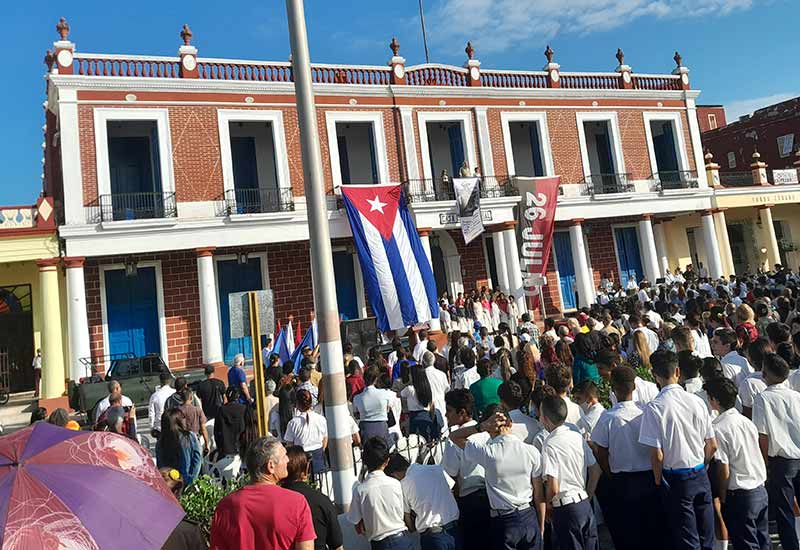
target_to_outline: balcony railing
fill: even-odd
[[[440,178],[410,179],[405,182],[406,194],[409,203],[455,200],[455,194],[451,180],[444,181]],[[519,196],[519,191],[510,176],[481,176],[480,184],[480,198],[496,198],[512,196]]]
[[[720,180],[720,184],[726,187],[743,187],[756,185],[755,184],[752,171],[737,171],[733,172],[719,172]]]
[[[685,170],[683,171],[670,171],[658,172],[651,175],[651,179],[656,182],[656,190],[660,193],[669,190],[693,189],[699,187],[697,171],[691,170]]]
[[[117,221],[151,219],[172,218],[177,217],[177,210],[175,192],[140,192],[138,193],[114,193],[106,195],[101,195],[95,203],[89,206],[89,223]]]
[[[590,196],[626,193],[631,193],[634,189],[634,185],[630,182],[628,173],[602,173],[598,174],[592,174],[586,177],[582,183],[584,183]]]
[[[226,191],[225,196],[227,215],[240,214],[255,214],[293,211],[295,209],[292,190],[288,188],[280,188],[278,189],[231,189]]]

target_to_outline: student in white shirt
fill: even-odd
[[[544,529],[545,507],[541,475],[541,455],[535,447],[526,444],[511,433],[511,422],[505,414],[497,412],[477,426],[465,427],[450,433],[450,438],[453,443],[463,449],[465,458],[484,467],[487,493],[491,509],[489,525],[491,544],[488,548],[512,548],[522,550],[532,550],[541,548]]]
[[[599,464],[611,481],[608,489],[597,494],[614,543],[619,550],[631,550],[647,548],[669,548],[668,537],[662,535],[664,530],[660,498],[653,478],[649,448],[638,442],[643,411],[633,399],[635,372],[629,366],[619,366],[611,372],[611,388],[617,399],[617,404],[601,414],[591,434],[592,446]]]
[[[507,414],[512,423],[512,433],[528,444],[532,444],[535,438],[542,428],[537,420],[522,412],[520,409],[523,403],[524,396],[522,387],[516,381],[510,380],[498,387],[497,393],[500,400],[501,407]]]
[[[148,413],[151,430],[151,435],[157,439],[160,432],[161,419],[166,401],[175,391],[171,385],[172,377],[170,373],[163,371],[159,376],[161,386],[150,396],[148,406]]]
[[[642,320],[638,315],[631,315],[628,320],[632,333],[643,331],[647,339],[648,349],[652,351],[658,349],[660,342],[657,333],[643,325]],[[628,347],[628,354],[634,352],[633,334],[631,336]]]
[[[570,399],[569,392],[572,387],[572,373],[569,367],[559,363],[548,365],[545,371],[545,382],[554,389],[558,396],[563,399],[567,407],[567,412],[566,423],[577,426],[582,414],[580,407]]]
[[[442,424],[437,420],[436,411],[433,405],[431,386],[425,368],[421,365],[417,364],[410,367],[411,383],[402,390],[400,397],[405,400],[409,417],[408,433],[421,435],[430,443],[438,437]]]
[[[573,394],[582,411],[582,415],[577,424],[579,431],[588,440],[590,440],[592,432],[601,415],[605,410],[604,406],[599,402],[597,385],[591,380],[584,380],[579,386],[574,389]]]
[[[412,550],[413,548],[404,519],[404,505],[401,484],[398,480],[385,475],[384,471],[389,461],[389,447],[381,437],[373,437],[365,442],[361,453],[362,461],[368,472],[361,482],[354,485],[350,508],[345,516],[348,521],[356,526],[356,531],[366,537],[370,542],[372,550]]]
[[[376,366],[370,366],[364,372],[365,389],[353,398],[353,407],[358,416],[361,438],[363,443],[375,436],[382,437],[390,447],[393,443],[388,426],[388,411],[396,396],[393,391],[378,388],[374,385],[381,373],[381,369]]]
[[[800,485],[800,420],[800,394],[791,389],[784,383],[789,373],[789,366],[778,354],[768,354],[764,359],[762,369],[763,379],[767,386],[765,390],[755,397],[753,408],[753,422],[758,430],[760,447],[767,465],[768,476],[767,489],[770,503],[774,508],[780,541],[783,549],[796,550],[799,546],[793,510],[794,498],[800,498],[795,489]]]
[[[422,357],[425,352],[427,352],[427,347],[428,341],[427,339],[428,335],[426,330],[421,330],[417,333],[418,341],[413,350],[412,355],[413,357],[418,363],[422,361]]]
[[[664,494],[664,504],[674,548],[710,548],[714,542],[714,513],[711,490],[706,468],[716,449],[713,430],[706,405],[700,398],[685,391],[678,383],[680,376],[677,354],[669,351],[658,351],[651,355],[651,366],[658,385],[662,388],[658,396],[644,407],[639,442],[651,448],[651,457],[655,483]]]
[[[712,352],[718,357],[722,365],[725,375],[733,381],[738,387],[753,371],[747,359],[738,353],[738,338],[734,330],[726,328],[720,328],[715,331],[711,343]]]
[[[312,464],[312,473],[316,475],[323,473],[326,469],[324,453],[328,443],[327,423],[325,417],[312,410],[313,397],[307,389],[299,389],[295,392],[299,414],[290,420],[283,436],[284,442],[293,445],[301,446],[305,452],[311,456]]]
[[[452,492],[455,482],[445,472],[442,465],[409,464],[408,460],[398,453],[393,453],[385,470],[386,475],[393,477],[401,482],[406,526],[420,534],[420,545],[422,550],[455,550],[458,537],[458,528],[459,510]],[[412,520],[411,512],[416,516]]]
[[[718,464],[716,468],[722,504],[722,511],[730,542],[737,548],[770,549],[771,545],[768,529],[768,497],[764,484],[766,480],[766,469],[759,445],[758,431],[753,423],[738,412],[735,406],[738,391],[734,383],[725,377],[710,380],[706,388],[712,408],[720,414],[712,421],[718,448],[714,457]]]
[[[552,525],[555,537],[561,550],[598,550],[599,546],[596,522],[591,503],[601,472],[592,452],[581,434],[569,428],[565,423],[567,412],[566,404],[558,396],[546,396],[540,405],[540,418],[544,426],[549,432],[542,449],[542,478],[546,488],[546,502],[552,509]]]
[[[464,450],[456,445],[448,437],[441,461],[446,473],[457,481],[458,491],[457,499],[460,516],[459,526],[461,543],[464,550],[485,550],[490,547],[489,533],[485,526],[489,521],[489,503],[485,483],[485,475],[483,467],[464,456]],[[451,430],[476,426],[477,422],[473,418],[474,400],[472,394],[466,389],[450,390],[446,395],[446,417]]]
[[[703,379],[700,375],[700,370],[703,364],[702,359],[695,355],[689,351],[682,351],[677,353],[679,362],[680,378],[679,382],[684,388],[688,392],[692,394],[699,394],[703,389]]]
[[[766,385],[763,380],[763,375],[762,371],[763,361],[766,355],[773,352],[772,346],[768,340],[764,338],[758,338],[747,347],[747,352],[748,360],[754,369],[753,373],[739,384],[738,389],[738,395],[741,401],[742,407],[742,414],[748,418],[752,419],[752,409],[755,397],[766,389]]]
[[[434,367],[435,357],[432,352],[426,351],[422,356],[422,364],[424,365],[426,374],[430,385],[433,406],[439,414],[439,418],[444,423],[443,428],[446,428],[445,411],[445,401],[444,396],[450,388],[450,385],[446,374],[440,370]]]

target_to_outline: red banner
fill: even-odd
[[[540,292],[543,285],[552,245],[559,186],[561,176],[529,178],[520,177],[516,179],[521,197],[520,211],[521,239],[520,263],[522,271],[524,293],[527,297],[528,308],[531,312],[540,307]]]

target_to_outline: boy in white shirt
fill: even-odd
[[[573,395],[582,411],[582,416],[577,425],[580,432],[584,435],[587,440],[591,440],[591,434],[595,426],[601,415],[605,410],[604,406],[599,402],[597,386],[593,380],[584,380],[578,387],[573,390]]]
[[[768,529],[768,498],[764,483],[766,479],[766,467],[758,446],[758,432],[754,424],[738,412],[735,406],[738,390],[733,382],[725,378],[715,378],[705,384],[711,407],[720,414],[712,421],[718,448],[715,455],[723,516],[733,548],[745,548],[770,549],[771,545]]]

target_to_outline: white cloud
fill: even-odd
[[[731,101],[724,104],[726,112],[726,118],[729,123],[737,120],[741,115],[752,114],[755,110],[775,104],[799,96],[800,92],[793,93],[782,93],[766,96],[754,98]]]
[[[540,45],[562,33],[585,33],[605,31],[622,26],[642,17],[673,18],[701,17],[711,14],[717,16],[751,8],[754,0],[442,0],[431,10],[428,34],[430,40],[435,44],[457,41],[472,40],[477,50],[484,52],[496,52],[503,51],[521,42]]]

